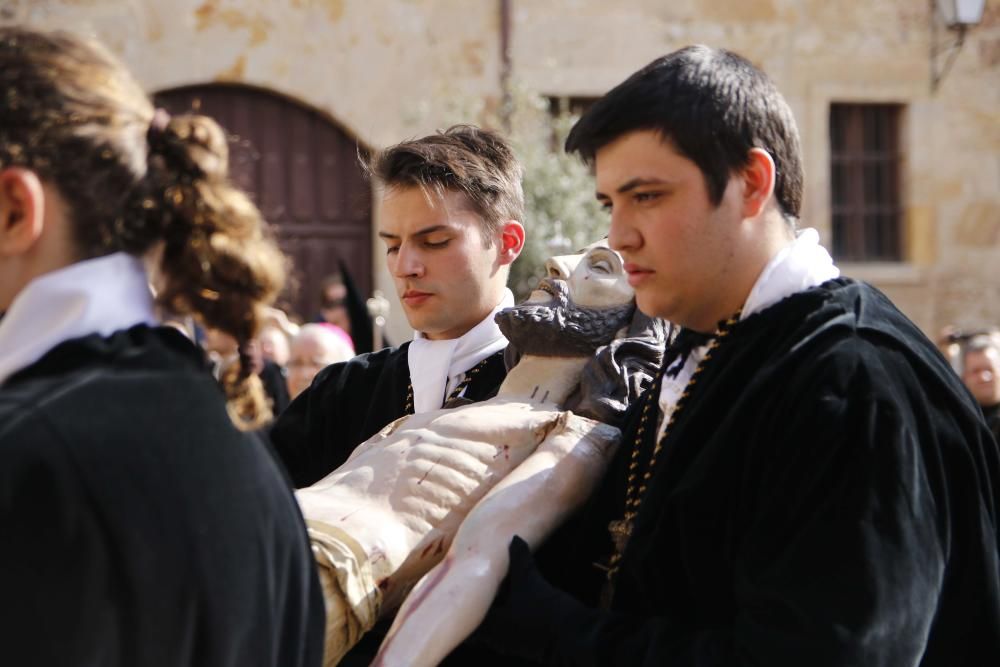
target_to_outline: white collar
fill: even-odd
[[[807,228],[798,232],[794,241],[780,250],[767,264],[756,281],[742,309],[741,320],[756,312],[760,311],[795,293],[817,286],[829,280],[839,277],[840,273],[826,249],[819,244],[819,236],[815,229]]]
[[[798,232],[794,241],[783,248],[768,262],[752,288],[742,309],[741,320],[774,304],[788,296],[819,285],[841,275],[828,252],[819,243],[819,236],[815,229],[808,228]],[[664,377],[661,386],[659,401],[661,415],[669,415],[672,411],[698,365],[704,357],[707,350],[707,345],[696,349],[689,354],[684,366],[675,377]],[[663,419],[660,426],[658,437],[662,437],[667,419]]]
[[[68,340],[96,333],[104,336],[135,325],[155,323],[153,300],[142,260],[121,252],[98,258],[82,261],[35,278],[19,293],[0,322],[0,385],[14,373],[32,364],[57,345]]]
[[[502,300],[491,313],[461,337],[447,340],[429,340],[421,332],[416,332],[408,350],[407,356],[413,394],[414,414],[440,409],[448,392],[460,382],[458,377],[487,357],[505,348],[508,342],[493,319],[499,311],[514,306],[513,292],[505,288]]]

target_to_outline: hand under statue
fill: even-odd
[[[508,545],[516,533],[535,548],[594,490],[613,454],[620,434],[614,423],[661,360],[665,336],[663,324],[637,312],[620,256],[601,242],[576,255],[551,258],[546,265],[548,275],[524,304],[501,312],[497,320],[511,344],[506,357],[511,370],[494,399],[401,418],[358,447],[345,464],[313,486],[297,492],[316,555],[327,606],[326,665],[334,665],[380,617],[403,605],[375,663],[386,665],[436,665],[481,622],[507,569]]]

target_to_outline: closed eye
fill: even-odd
[[[591,269],[596,272],[600,273],[611,274],[611,266],[609,262],[605,260],[601,259],[591,263]]]
[[[653,191],[655,192],[637,192],[633,194],[633,201],[637,203],[644,203],[654,201],[662,196],[661,192]]]
[[[606,248],[594,248],[589,252],[587,260],[589,268],[596,273],[611,275],[621,271],[622,267],[620,258],[617,253]]]

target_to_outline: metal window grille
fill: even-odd
[[[830,106],[831,188],[831,203],[834,256],[843,261],[901,261],[903,244],[901,219],[900,186],[901,159],[899,138],[901,106],[893,104],[837,104]]]

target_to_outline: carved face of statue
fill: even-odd
[[[578,253],[570,255],[555,256],[546,261],[547,278],[566,281],[570,299],[578,306],[593,308],[603,308],[630,303],[635,293],[628,283],[628,279],[621,256],[607,246],[606,240],[602,240],[588,246]],[[528,302],[548,302],[552,295],[546,295],[543,290],[537,290],[528,298]]]
[[[553,257],[546,264],[548,274],[525,302],[515,308],[507,309],[497,315],[497,322],[505,336],[521,353],[545,356],[585,356],[611,341],[619,330],[628,324],[634,311],[633,294],[620,256],[602,241],[588,247],[579,254]]]

